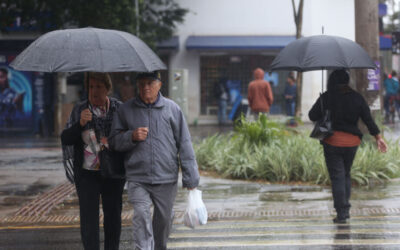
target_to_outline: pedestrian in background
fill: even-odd
[[[291,74],[289,74],[287,78],[286,86],[285,87],[284,94],[286,106],[286,112],[287,116],[294,117],[295,115],[295,105],[296,101],[297,89],[294,76]]]
[[[254,115],[255,119],[259,119],[258,118],[259,113],[264,113],[264,114],[268,113],[273,102],[273,93],[269,82],[264,79],[264,71],[260,68],[254,69],[254,80],[249,83],[248,90],[248,98],[249,106],[251,110],[251,114]]]
[[[385,117],[385,121],[389,123],[390,113],[390,101],[395,102],[395,107],[394,113],[397,108],[398,104],[397,103],[397,96],[399,92],[399,82],[397,78],[397,72],[393,70],[391,73],[384,81],[385,94],[384,99]]]
[[[162,83],[158,72],[139,74],[136,79],[139,92],[139,96],[124,103],[115,115],[110,140],[111,144],[114,149],[121,152],[125,152],[125,160],[126,176],[128,183],[128,198],[134,209],[133,224],[133,231],[134,245],[132,249],[161,250],[166,249],[167,242],[172,224],[173,216],[172,210],[177,191],[177,185],[179,166],[181,166],[183,187],[190,189],[196,188],[199,183],[199,174],[188,128],[183,114],[178,105],[171,100],[163,97],[160,91]],[[154,208],[154,214],[152,220],[151,211],[152,204]]]
[[[325,159],[331,181],[334,206],[338,215],[333,219],[334,223],[346,223],[350,217],[349,212],[351,205],[349,201],[351,193],[351,177],[350,175],[351,167],[362,138],[362,134],[357,125],[359,118],[365,123],[371,135],[375,137],[377,145],[379,151],[386,152],[387,146],[383,139],[381,138],[379,130],[373,119],[368,105],[363,97],[349,86],[349,74],[344,70],[335,70],[330,75],[328,81],[328,90],[321,95],[324,109],[329,109],[331,112],[331,118],[333,131],[333,135],[325,139],[321,143],[323,146]],[[323,117],[320,100],[319,97],[309,112],[309,117],[311,121],[317,121]]]
[[[111,77],[105,73],[87,73],[89,76],[86,86],[88,91],[88,100],[83,101],[76,105],[73,109],[66,127],[61,134],[61,139],[63,147],[64,158],[68,163],[73,158],[73,164],[74,182],[76,187],[79,200],[80,216],[81,236],[83,244],[85,250],[100,250],[99,229],[99,201],[101,196],[104,218],[104,250],[118,250],[119,246],[121,227],[122,196],[125,179],[119,179],[105,178],[101,175],[100,168],[100,164],[98,155],[101,145],[108,146],[107,138],[111,130],[113,116],[121,104],[118,100],[107,96],[110,92],[112,87]]]
[[[218,102],[218,119],[219,125],[225,125],[227,122],[227,105],[230,98],[229,97],[229,89],[227,85],[227,78],[223,78],[217,82],[214,86],[214,93],[216,98]]]

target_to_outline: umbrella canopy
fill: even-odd
[[[376,68],[376,65],[363,48],[356,43],[348,39],[336,36],[318,35],[317,36],[305,37],[289,43],[277,56],[270,65],[270,71],[283,70],[294,71],[306,71],[326,69],[357,68]]]
[[[155,53],[142,41],[134,35],[122,31],[92,28],[82,28],[78,29],[69,29],[52,31],[41,36],[30,45],[19,55],[15,59],[10,66],[17,70],[26,71],[53,72],[82,72],[86,71],[97,72],[124,72],[128,71],[145,72],[166,69],[166,67]]]

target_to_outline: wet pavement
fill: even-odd
[[[203,192],[203,198],[209,213],[208,225],[200,226],[193,230],[182,225],[182,218],[186,203],[186,191],[180,188],[174,208],[176,215],[170,240],[168,245],[169,249],[400,249],[400,180],[395,180],[383,185],[366,188],[355,187],[353,190],[351,218],[347,225],[336,225],[331,222],[334,215],[329,187],[324,187],[309,185],[283,185],[221,179],[203,176],[200,187]],[[4,242],[8,249],[80,249],[79,220],[76,197],[72,191],[65,200],[52,208],[49,214],[38,216],[18,216],[2,218],[0,229],[0,242]],[[131,220],[133,214],[129,204],[125,203],[123,214],[123,229],[121,249],[130,249],[132,231]]]
[[[174,226],[169,243],[169,249],[400,249],[400,180],[393,180],[384,184],[377,183],[368,187],[354,187],[351,200],[352,205],[350,222],[345,225],[334,225],[331,220],[334,216],[330,188],[326,186],[292,184],[274,184],[215,178],[207,173],[202,173],[200,188],[203,192],[203,198],[209,213],[209,223],[193,230],[181,225],[186,203],[187,191],[180,188],[174,208],[175,214]],[[80,243],[78,205],[74,187],[66,183],[61,160],[61,152],[58,139],[15,139],[0,138],[0,215],[0,249],[81,249]],[[130,204],[126,202],[126,194],[124,194],[123,227],[121,249],[129,249],[132,243],[131,238],[132,231],[131,220],[133,214]],[[230,127],[201,126],[191,129],[193,139],[196,140],[216,132],[230,132]],[[394,126],[394,131],[385,133],[387,138],[399,139],[400,129]]]

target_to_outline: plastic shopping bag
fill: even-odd
[[[189,191],[188,198],[188,203],[187,208],[184,215],[184,222],[185,226],[192,228],[194,228],[199,225],[203,225],[207,223],[207,218],[208,216],[206,208],[202,200],[202,193],[199,189],[194,189]]]

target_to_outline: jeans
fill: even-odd
[[[80,221],[82,242],[85,250],[100,250],[99,229],[99,206],[100,196],[101,196],[104,218],[104,250],[118,250],[119,246],[121,227],[122,195],[125,180],[113,179],[106,179],[102,177],[100,171],[93,172],[86,170],[82,170],[83,172],[81,178],[77,181],[76,186],[79,200],[80,212]]]
[[[389,106],[390,98],[393,98],[393,101],[395,101],[395,106],[397,111],[398,107],[398,104],[396,99],[396,95],[394,94],[387,94],[386,96],[385,94],[384,100],[384,104],[385,114],[388,118],[390,112],[389,110]]]
[[[227,111],[226,113],[227,107],[227,100],[225,99],[220,98],[218,104],[219,105],[218,112],[218,118],[219,124],[225,124],[227,120]]]
[[[330,178],[332,187],[332,192],[334,204],[338,217],[339,218],[344,218],[349,212],[351,205],[349,201],[351,194],[351,178],[350,173],[352,164],[356,154],[358,147],[338,147],[323,143],[324,155]]]
[[[286,101],[286,112],[287,116],[292,116],[292,118],[295,114],[295,101],[291,99],[287,100]]]

